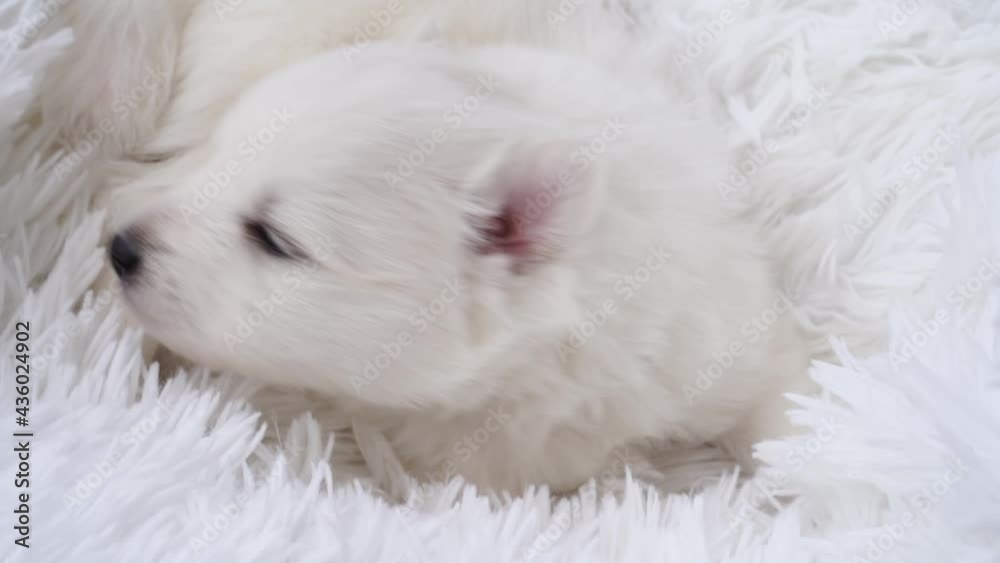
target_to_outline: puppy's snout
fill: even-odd
[[[128,229],[115,235],[112,240],[109,249],[109,257],[114,271],[123,282],[139,270],[142,262],[141,244],[134,229]]]

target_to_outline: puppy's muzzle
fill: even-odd
[[[141,244],[134,229],[127,229],[114,236],[109,247],[109,257],[112,267],[123,283],[135,275],[139,270],[142,264]]]

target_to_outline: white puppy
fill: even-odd
[[[569,491],[600,471],[615,448],[640,439],[717,441],[746,461],[755,441],[788,433],[783,392],[805,389],[807,357],[785,297],[778,291],[751,226],[722,207],[712,187],[729,165],[723,139],[709,123],[695,119],[665,92],[641,80],[617,85],[621,77],[572,57],[509,46],[456,52],[428,45],[373,44],[352,61],[335,50],[271,75],[241,96],[204,143],[156,173],[156,182],[171,190],[116,235],[110,253],[130,308],[151,334],[172,350],[205,365],[328,394],[352,414],[386,433],[407,469],[419,477],[456,474],[491,489],[517,491],[532,483]]]

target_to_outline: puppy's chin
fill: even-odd
[[[198,343],[204,345],[206,341],[197,327],[187,320],[191,318],[186,306],[172,294],[164,294],[140,280],[134,280],[122,286],[121,295],[124,305],[125,316],[136,326],[140,327],[145,335],[157,343],[170,349],[173,353],[183,357],[198,365],[208,365],[207,358],[203,358],[198,348]],[[213,365],[212,369],[219,369]]]
[[[171,314],[167,304],[162,302],[162,297],[138,280],[131,280],[127,283],[123,284],[121,294],[125,304],[124,308],[128,317],[151,335],[163,333],[168,333],[173,330],[177,330],[180,315],[178,310]]]

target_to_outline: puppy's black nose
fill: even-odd
[[[138,241],[133,230],[129,229],[115,235],[112,240],[109,249],[109,255],[112,266],[117,275],[124,281],[129,276],[133,275],[140,267],[142,260]]]

